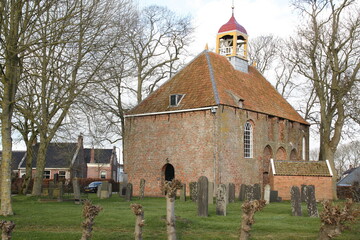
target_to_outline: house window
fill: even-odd
[[[45,179],[50,179],[50,172],[51,171],[47,170],[45,172],[44,170],[43,177]]]
[[[244,129],[244,157],[247,158],[252,158],[253,152],[252,154],[253,148],[253,143],[252,145],[253,137],[253,133],[252,126],[250,122],[246,122]]]
[[[23,178],[26,174],[26,170],[20,170],[20,178]]]
[[[101,171],[100,176],[101,179],[106,179],[106,171]]]
[[[59,173],[58,174],[60,175],[58,175],[59,179],[65,179],[66,177],[66,172],[64,171],[59,171]]]
[[[175,107],[178,106],[184,95],[180,94],[172,94],[174,95],[170,95],[170,105],[171,107]]]

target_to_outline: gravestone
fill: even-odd
[[[139,195],[140,199],[143,199],[144,198],[145,184],[145,179],[141,179],[140,182],[140,194]]]
[[[198,181],[198,193],[197,197],[198,209],[198,216],[207,217],[208,215],[208,181],[207,177],[203,176],[201,176]]]
[[[190,199],[194,202],[196,202],[198,197],[197,194],[198,196],[198,183],[196,182],[190,182],[189,186],[190,190]]]
[[[229,190],[228,191],[229,195],[228,198],[229,202],[228,200],[229,203],[234,203],[235,201],[235,184],[231,183],[229,183],[228,186]]]
[[[306,185],[302,184],[301,187],[301,202],[305,202],[306,195],[305,194]]]
[[[269,204],[270,202],[270,194],[271,188],[269,184],[266,184],[264,188],[264,199],[266,202],[266,204]]]
[[[100,184],[97,188],[97,197],[100,198],[101,194],[101,186]]]
[[[253,189],[253,197],[254,199],[252,200],[261,200],[261,189],[260,184],[254,184]]]
[[[314,185],[307,185],[306,187],[306,191],[305,191],[307,207],[309,217],[317,217],[319,216],[316,202],[315,193],[315,189]]]
[[[291,191],[291,200],[292,212],[292,216],[302,216],[301,201],[301,195],[299,187],[295,186],[292,186]]]
[[[241,201],[245,201],[246,186],[245,184],[241,184],[240,189],[239,196],[239,200]]]
[[[251,185],[246,185],[245,188],[245,200],[249,201],[253,201],[254,199],[254,187]]]
[[[131,201],[132,197],[132,192],[133,194],[132,190],[133,192],[133,187],[131,183],[128,183],[126,188],[126,192],[125,199],[127,201]]]
[[[105,181],[103,181],[99,188],[100,188],[100,199],[104,199],[109,198],[109,182]]]
[[[226,216],[226,200],[227,198],[226,193],[227,193],[225,184],[219,184],[216,193],[216,214],[222,216]]]
[[[53,198],[57,198],[58,196],[58,191],[55,191],[56,190],[57,186],[58,185],[53,182],[49,182],[48,191],[48,196],[50,199]],[[55,194],[54,191],[56,192]]]
[[[112,183],[109,183],[108,186],[108,197],[111,197],[112,195]]]
[[[76,204],[80,204],[81,201],[80,188],[78,179],[76,178],[77,177],[73,178],[72,182],[74,194],[74,199]]]
[[[214,184],[213,182],[209,182],[208,189],[208,203],[210,204],[214,204]]]
[[[63,199],[63,192],[64,194],[63,183],[61,182],[59,182],[56,187],[57,188],[53,189],[53,197],[58,199],[58,201],[62,201]]]
[[[278,191],[275,191],[271,190],[270,193],[270,203],[273,202],[278,202],[279,198],[278,200]]]
[[[180,191],[180,201],[186,201],[186,185],[187,184],[183,183],[181,188]]]

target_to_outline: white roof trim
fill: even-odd
[[[326,162],[330,175],[333,176],[333,174],[330,164],[328,160],[326,160]]]
[[[274,162],[274,161],[271,157],[270,161],[272,169],[272,172],[274,176],[276,173]]]
[[[180,110],[168,111],[159,112],[145,113],[141,114],[125,115],[125,118],[131,117],[146,116],[158,115],[165,114],[177,113],[188,112],[196,111],[209,110],[217,109],[219,107],[217,106],[212,106],[210,107],[197,108],[189,109]]]

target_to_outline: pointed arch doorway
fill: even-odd
[[[163,168],[164,181],[172,181],[175,177],[175,170],[172,164],[167,163],[167,164],[164,165]]]

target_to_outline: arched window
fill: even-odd
[[[302,160],[306,160],[306,141],[305,137],[303,137],[302,146]]]
[[[244,129],[244,157],[247,158],[252,158],[253,156],[253,131],[252,126],[250,122],[246,122]]]

